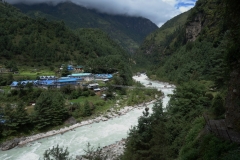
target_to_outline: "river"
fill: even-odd
[[[121,140],[122,138],[126,138],[129,130],[132,126],[136,125],[138,121],[138,117],[142,115],[144,108],[140,109],[135,109],[122,116],[106,121],[95,123],[77,128],[71,131],[69,131],[63,134],[59,134],[51,137],[45,138],[29,143],[22,147],[16,147],[10,150],[6,151],[0,151],[0,160],[37,160],[42,159],[44,151],[58,144],[62,147],[68,147],[68,150],[73,158],[77,155],[84,154],[84,150],[85,150],[88,142],[93,146],[97,147],[99,146],[103,147],[114,143]],[[165,107],[170,98],[166,95],[173,93],[173,89],[169,88],[164,88],[164,86],[170,87],[170,85],[161,82],[153,81],[149,80],[146,75],[143,74],[139,77],[134,75],[133,79],[140,82],[148,87],[161,87],[164,94],[163,102],[163,106]],[[147,105],[151,110],[153,104]],[[148,85],[150,83],[153,85]]]

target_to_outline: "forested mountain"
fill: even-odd
[[[111,83],[122,85],[132,85],[132,74],[129,61],[130,55],[121,47],[115,42],[105,33],[99,29],[87,29],[81,28],[73,31],[66,26],[63,21],[47,21],[47,19],[39,17],[35,19],[29,17],[21,12],[16,8],[9,4],[0,0],[0,64],[1,68],[9,68],[12,72],[5,72],[0,74],[0,84],[1,88],[0,101],[0,142],[10,139],[14,137],[22,136],[22,133],[27,134],[37,131],[43,131],[57,125],[62,125],[65,120],[73,115],[68,109],[69,100],[81,98],[81,100],[90,96],[103,101],[94,91],[83,86],[80,88],[78,83],[74,86],[66,85],[61,87],[61,89],[52,88],[48,90],[35,86],[32,81],[27,81],[26,86],[22,82],[17,82],[18,89],[10,89],[10,85],[14,80],[19,81],[19,79],[15,79],[18,74],[13,74],[14,68],[19,68],[20,75],[22,71],[25,67],[29,74],[34,67],[34,70],[49,68],[56,69],[57,76],[66,76],[71,73],[67,70],[66,64],[83,65],[85,72],[98,73],[116,73]],[[76,103],[78,110],[74,116],[78,117],[83,116],[90,116],[95,106],[86,99],[85,106],[81,106],[87,110],[80,109],[80,103]],[[106,90],[106,95],[113,98],[112,94],[113,90]],[[32,109],[27,108],[32,101],[37,103]],[[59,67],[63,64],[65,64],[62,71],[59,71]],[[23,77],[22,80],[28,80],[28,77]],[[125,92],[120,87],[119,91]],[[100,104],[105,105],[105,102]]]
[[[164,58],[167,53],[164,52],[167,50],[167,45],[175,38],[179,31],[182,26],[186,23],[188,15],[189,15],[189,11],[184,13],[183,13],[169,20],[158,29],[147,36],[146,38],[139,48],[137,53],[137,56],[141,55],[145,55],[148,57],[149,61],[154,61],[158,62],[159,60]]]
[[[181,82],[185,82],[191,79],[191,80],[204,79],[204,78],[211,79],[219,72],[220,67],[224,67],[221,60],[223,54],[219,51],[225,46],[224,39],[226,38],[225,33],[227,29],[223,19],[223,3],[221,0],[203,1],[199,0],[194,8],[189,11],[178,16],[170,20],[159,29],[148,37],[138,51],[135,56],[138,60],[140,65],[146,59],[148,59],[152,65],[148,65],[155,75],[169,81]],[[170,32],[166,32],[165,26],[169,26],[170,23],[175,28]],[[220,81],[224,77],[218,76]]]
[[[61,3],[55,6],[47,4],[40,4],[30,5],[20,4],[14,5],[18,8],[23,12],[30,16],[34,18],[42,17],[51,20],[63,20],[66,24],[68,26],[72,29],[83,28],[96,28],[100,29],[105,32],[116,42],[130,53],[134,52],[138,47],[139,45],[144,39],[148,34],[157,29],[157,26],[149,20],[144,18],[138,17],[133,17],[118,15],[111,15],[103,13],[100,13],[95,10],[82,7],[70,2],[64,2],[66,3]]]
[[[185,160],[211,160],[215,159],[226,160],[238,160],[240,155],[239,147],[240,127],[240,112],[239,105],[240,96],[239,92],[240,88],[240,62],[240,35],[239,28],[240,20],[238,16],[240,13],[240,6],[237,0],[198,0],[194,8],[190,10],[182,25],[176,28],[174,32],[165,34],[163,28],[150,35],[136,55],[137,63],[141,66],[145,60],[145,65],[148,75],[153,78],[170,81],[178,85],[169,102],[164,113],[160,99],[153,107],[153,114],[149,114],[147,109],[143,114],[143,116],[139,118],[138,125],[132,128],[128,135],[125,152],[121,158],[124,160],[139,160],[143,159],[160,160],[176,159]],[[182,14],[166,23],[174,23]],[[163,38],[158,40],[158,36]]]
[[[60,66],[62,63],[71,61],[75,64],[80,64],[93,69],[92,65],[95,64],[94,69],[104,72],[104,68],[115,68],[115,72],[123,64],[127,64],[129,55],[115,42],[106,34],[102,31],[98,29],[80,29],[73,31],[67,28],[63,22],[52,21],[50,22],[43,18],[39,18],[33,19],[23,14],[14,7],[6,3],[0,3],[0,55],[0,63],[5,64],[12,62],[18,65],[25,65],[33,67],[46,66]],[[104,66],[100,65],[104,63]]]

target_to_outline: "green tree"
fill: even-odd
[[[62,123],[68,116],[67,108],[66,108],[65,104],[65,100],[61,93],[60,92],[48,91],[44,91],[46,92],[42,92],[38,99],[37,98],[36,104],[34,109],[35,113],[35,119],[36,127],[39,129],[45,128],[46,127],[58,125]]]
[[[29,83],[29,81],[26,85],[26,87],[28,90],[28,92],[32,92],[33,90],[33,83]]]
[[[91,116],[92,115],[92,111],[90,105],[90,103],[86,100],[84,104],[84,109],[83,116],[88,117],[86,116]]]
[[[17,127],[18,123],[17,125],[16,120],[17,118],[15,113],[16,113],[13,107],[14,106],[12,106],[9,104],[7,104],[4,108],[4,118],[5,122],[3,128],[4,126],[4,129],[2,135],[5,136],[9,136],[15,134],[17,131]]]
[[[168,133],[167,138],[168,136],[168,143],[172,145],[170,145],[168,150],[170,157],[174,159],[178,157],[179,151],[184,144],[186,135],[188,133],[192,126],[193,125],[188,122],[192,122],[195,119],[199,117],[205,108],[208,108],[210,105],[210,101],[206,96],[206,89],[203,85],[196,81],[192,81],[190,82],[184,83],[180,86],[177,87],[170,99],[169,104],[167,107],[167,115],[169,118],[166,123],[166,133]]]
[[[218,117],[224,114],[225,113],[224,102],[224,101],[221,95],[219,94],[218,94],[214,97],[213,101],[212,106],[211,106],[213,110],[213,113],[216,114],[214,115]]]
[[[68,70],[68,66],[66,65],[65,64],[62,70],[62,76],[64,77],[72,73]]]
[[[141,160],[150,159],[154,160],[161,159],[165,159],[164,153],[166,150],[165,148],[167,143],[165,139],[166,130],[165,129],[164,121],[164,117],[161,100],[155,103],[153,108],[153,112],[150,116],[147,107],[143,113],[143,116],[140,117],[138,121],[138,125],[133,127],[130,131],[127,138],[126,144],[126,148],[122,157],[122,159],[127,160]]]
[[[21,130],[22,131],[24,131],[25,127],[26,128],[30,121],[29,120],[29,116],[25,109],[25,107],[23,103],[24,102],[19,102],[16,108],[15,115],[17,117],[16,121],[17,125],[17,128]]]
[[[68,148],[65,149],[65,150],[57,145],[57,147],[52,146],[54,147],[51,149],[46,150],[44,153],[44,160],[69,160],[73,159],[69,157],[69,155]]]

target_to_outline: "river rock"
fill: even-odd
[[[17,146],[22,139],[23,141],[23,138],[16,138],[10,141],[8,141],[2,144],[1,146],[1,150],[4,151],[11,149]]]
[[[65,125],[66,124],[72,125],[77,123],[76,119],[73,117],[71,117],[65,121]]]

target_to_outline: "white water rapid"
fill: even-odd
[[[138,121],[138,117],[142,115],[144,108],[140,109],[135,109],[122,116],[110,120],[92,124],[76,128],[63,134],[58,134],[54,136],[38,140],[31,142],[26,145],[22,147],[16,147],[10,150],[6,151],[0,151],[0,160],[37,160],[42,159],[44,151],[53,146],[58,145],[65,148],[68,147],[68,150],[74,159],[76,155],[80,155],[84,154],[84,151],[88,142],[95,147],[101,146],[101,147],[109,145],[121,140],[122,138],[126,138],[129,130],[132,126],[136,125]],[[148,87],[161,87],[164,89],[161,89],[165,96],[163,99],[163,106],[166,107],[166,105],[169,100],[168,94],[172,94],[173,89],[169,88],[164,88],[164,86],[170,87],[170,85],[165,83],[154,81],[149,80],[146,75],[142,74],[141,76],[133,76],[134,80],[138,81]],[[153,103],[147,106],[151,109]],[[152,83],[152,86],[147,84]]]

